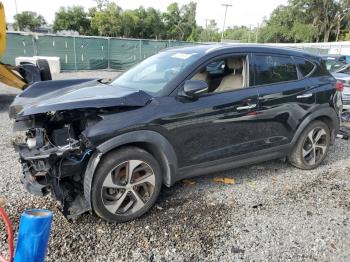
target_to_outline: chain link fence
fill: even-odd
[[[291,47],[295,48],[302,49],[311,53],[319,55],[326,55],[330,54],[335,55],[341,55],[350,56],[350,41],[344,41],[340,42],[336,42],[314,43],[296,43],[274,44],[268,44],[271,45],[283,47]]]
[[[64,36],[11,32],[7,34],[7,44],[5,53],[2,59],[2,63],[15,64],[15,57],[24,56],[54,56],[60,58],[61,70],[87,70],[106,69],[125,70],[129,68],[133,65],[165,48],[197,44],[197,43],[180,41],[166,40],[125,39],[121,38],[99,37],[71,36]],[[320,55],[335,54],[350,55],[350,42],[336,42],[334,43],[310,43],[268,44],[278,46],[285,46],[303,49],[312,53]]]
[[[70,36],[42,35],[41,34],[7,33],[7,44],[5,53],[1,60],[4,63],[11,64],[15,64],[15,58],[21,56],[54,56],[60,58],[61,70],[86,70],[107,69],[124,70],[144,59],[156,53],[165,48],[196,44],[191,42],[163,40],[127,39],[120,38],[100,37]]]

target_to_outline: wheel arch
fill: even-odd
[[[303,131],[312,121],[319,120],[325,122],[329,128],[331,132],[331,143],[333,144],[337,133],[339,129],[339,118],[333,108],[327,107],[329,108],[322,108],[315,111],[305,118],[299,126],[294,136],[291,144],[294,146],[294,145],[298,140],[300,136]]]
[[[146,130],[139,130],[126,133],[115,137],[99,145],[89,160],[85,173],[84,180],[84,195],[85,199],[89,204],[91,210],[91,190],[93,177],[100,161],[107,153],[118,148],[128,146],[136,146],[141,148],[153,155],[160,165],[163,175],[163,183],[167,186],[171,186],[173,183],[173,176],[177,171],[177,157],[174,148],[164,136],[154,131]]]

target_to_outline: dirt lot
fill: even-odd
[[[300,171],[281,161],[277,160],[192,179],[194,184],[179,183],[171,188],[164,188],[156,205],[149,213],[136,221],[117,225],[109,224],[98,219],[95,215],[85,214],[73,223],[67,222],[58,210],[58,204],[49,197],[43,198],[32,196],[23,189],[19,181],[21,169],[11,143],[13,136],[11,125],[12,121],[8,118],[7,110],[17,91],[0,85],[0,196],[7,199],[6,208],[13,222],[17,225],[21,213],[27,208],[46,208],[54,211],[54,218],[48,254],[48,261],[163,261],[174,260],[178,261],[203,260],[238,261],[279,261],[283,260],[304,261],[316,260],[323,261],[350,261],[350,142],[338,139],[321,167],[312,171]],[[116,74],[108,72],[63,73],[54,78],[86,77],[97,76],[109,77]],[[212,178],[219,177],[235,178],[235,184],[231,185],[215,182]],[[4,227],[0,225],[0,251],[5,251],[6,240]]]

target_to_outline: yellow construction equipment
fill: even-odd
[[[18,66],[12,66],[7,64],[3,64],[0,60],[0,82],[1,82],[7,85],[21,89],[25,89],[29,85],[37,81],[51,80],[51,75],[48,64],[46,60],[38,60],[37,65],[29,63],[22,64]],[[4,53],[6,49],[6,23],[4,5],[0,2],[0,59]]]
[[[6,24],[4,8],[3,4],[0,1],[0,57],[2,56],[5,51],[6,45]]]

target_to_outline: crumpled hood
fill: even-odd
[[[19,117],[54,111],[89,108],[101,108],[121,106],[130,106],[137,107],[146,105],[148,101],[150,101],[152,97],[145,92],[118,86],[103,84],[96,80],[87,79],[73,80],[49,81],[39,82],[34,84],[28,88],[22,93],[18,95],[10,106],[9,113],[11,118]]]

